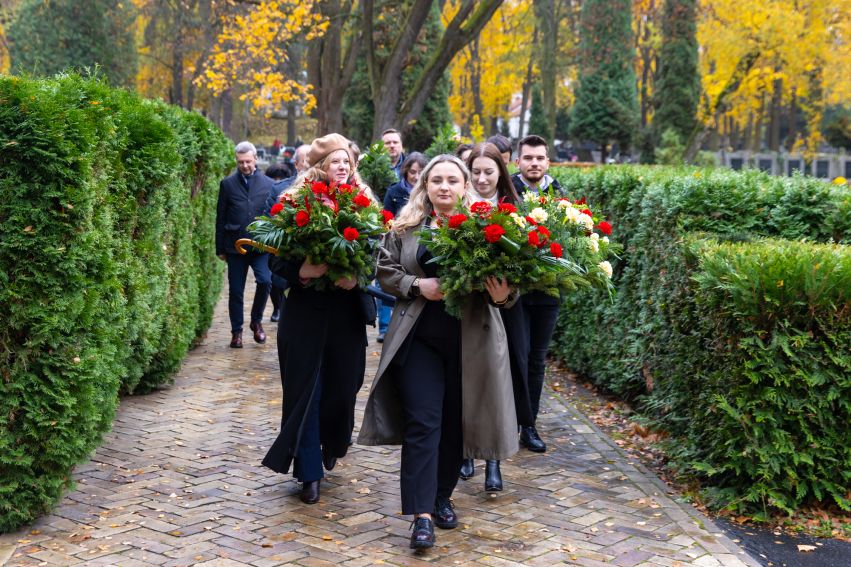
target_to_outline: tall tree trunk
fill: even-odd
[[[776,79],[773,83],[773,90],[770,109],[770,122],[768,147],[771,152],[778,152],[780,148],[780,124],[782,116],[782,93],[783,83],[782,79]]]
[[[642,32],[643,39],[641,51],[642,65],[641,85],[639,90],[640,102],[640,123],[642,128],[646,128],[648,124],[649,109],[653,106],[649,93],[649,84],[651,77],[650,71],[652,63],[652,50],[649,44],[652,27],[649,22],[643,22],[643,27]],[[652,13],[654,9],[654,1],[650,0],[648,12]]]
[[[557,76],[556,70],[558,45],[558,20],[556,12],[555,0],[532,0],[538,25],[540,27],[542,36],[539,50],[541,74],[540,78],[543,110],[548,130],[544,133],[546,139],[552,143],[555,131],[556,100],[555,100]]]
[[[796,141],[797,135],[797,100],[796,93],[793,91],[791,95],[786,118],[788,131],[786,141],[786,147],[788,151],[792,150]]]
[[[478,44],[478,38],[470,44],[471,52],[471,62],[472,66],[471,75],[471,88],[472,94],[474,115],[478,116],[480,122],[483,117],[483,104],[481,94],[481,62],[479,57]]]
[[[234,139],[233,118],[233,97],[231,89],[228,89],[222,93],[221,98],[222,109],[221,116],[221,127],[224,132],[229,138]]]
[[[522,90],[520,114],[519,119],[518,138],[522,139],[524,136],[526,113],[529,106],[532,83],[533,75],[533,69],[536,53],[534,47],[537,45],[538,31],[537,23],[534,27],[533,35],[531,44],[534,48],[530,50],[530,56],[527,64],[527,68]]]

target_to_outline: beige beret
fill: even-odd
[[[307,158],[310,166],[314,166],[331,153],[338,150],[345,150],[348,154],[351,163],[354,168],[354,159],[349,145],[350,141],[342,135],[336,133],[332,133],[316,139],[311,143]]]

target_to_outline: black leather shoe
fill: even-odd
[[[413,520],[412,527],[412,532],[410,546],[413,549],[424,549],[433,547],[435,542],[434,525],[431,519],[424,517],[417,517]]]
[[[337,462],[337,458],[329,454],[323,454],[323,465],[325,469],[329,471],[333,469]]]
[[[278,310],[273,310],[270,319],[271,322],[278,322],[280,318],[280,311]]]
[[[520,440],[520,444],[522,445],[531,451],[542,453],[546,451],[546,445],[540,437],[535,427],[536,426],[526,426],[521,427]]]
[[[232,339],[230,343],[230,348],[243,348],[242,337],[242,331],[232,332]]]
[[[457,527],[458,523],[458,519],[453,506],[449,498],[443,497],[437,497],[435,503],[434,511],[433,512],[434,524],[441,529],[452,529]]]
[[[463,480],[467,480],[472,477],[475,473],[475,467],[473,459],[464,459],[460,468],[459,477]]]
[[[383,343],[385,339],[385,333],[379,333],[379,334],[377,337],[377,342],[379,343]]]
[[[265,343],[266,339],[266,335],[264,331],[260,322],[254,323],[253,322],[250,324],[250,328],[253,332],[254,341],[260,344]]]
[[[300,495],[301,501],[307,504],[314,504],[319,501],[320,491],[320,480],[311,481],[303,483]]]
[[[498,460],[486,460],[485,473],[485,488],[486,492],[497,492],[503,490],[503,485],[500,468]]]

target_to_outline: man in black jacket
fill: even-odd
[[[267,338],[261,323],[271,286],[271,274],[268,264],[268,254],[251,249],[245,256],[236,252],[235,243],[239,238],[251,238],[246,228],[258,216],[266,214],[266,201],[274,182],[256,169],[256,148],[250,142],[244,141],[235,146],[237,171],[221,181],[218,199],[216,225],[216,254],[228,264],[229,312],[232,330],[231,348],[242,348],[243,314],[243,300],[248,268],[252,268],[257,283],[251,314],[250,328],[257,343],[264,343]]]
[[[525,334],[529,342],[527,365],[529,394],[532,407],[533,419],[537,419],[545,375],[546,358],[558,315],[559,299],[540,292],[530,292],[522,295],[520,301],[524,323]],[[520,172],[511,177],[517,191],[521,196],[528,192],[537,193],[551,189],[558,194],[563,193],[559,182],[547,174],[549,165],[548,152],[548,145],[545,139],[536,135],[529,135],[519,141],[516,162]],[[536,452],[546,452],[546,445],[539,435],[535,426],[523,426],[521,430],[520,443],[529,450]]]

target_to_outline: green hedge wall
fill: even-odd
[[[792,510],[808,500],[831,498],[847,510],[851,478],[851,339],[851,279],[851,191],[813,179],[772,177],[756,172],[638,167],[607,167],[589,171],[561,170],[555,173],[571,195],[586,196],[610,215],[616,239],[626,247],[615,267],[616,298],[612,301],[592,292],[565,297],[552,350],[554,355],[601,386],[636,403],[642,412],[674,435],[676,464],[706,477],[707,493],[715,504],[763,514],[773,509]]]
[[[9,531],[46,511],[70,483],[70,468],[88,456],[110,426],[120,392],[145,391],[168,382],[195,338],[209,326],[222,282],[222,267],[214,251],[214,225],[217,182],[233,164],[230,145],[223,135],[201,116],[108,87],[99,82],[73,75],[44,80],[0,77],[0,302],[0,531]]]

